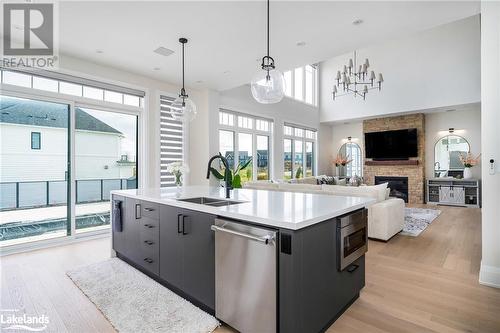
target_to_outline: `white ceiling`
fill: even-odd
[[[189,38],[186,48],[186,86],[205,87],[221,90],[232,88],[248,82],[259,67],[258,61],[265,53],[265,1],[193,2],[138,2],[60,2],[60,52],[69,55],[173,83],[179,83],[181,79],[181,65],[179,37]],[[283,2],[271,1],[271,55],[275,60],[278,68],[284,70],[324,60],[353,50],[359,47],[402,36],[477,14],[480,9],[479,2],[450,1],[438,2],[417,1],[413,2],[369,2],[305,1]],[[176,52],[167,58],[152,52],[160,45]],[[361,19],[365,22],[358,26],[351,24],[355,19]],[[295,44],[300,41],[306,42],[305,46],[299,47]]]

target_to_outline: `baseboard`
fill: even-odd
[[[483,285],[491,287],[500,288],[500,269],[499,267],[484,265],[482,262],[479,277],[479,283]]]

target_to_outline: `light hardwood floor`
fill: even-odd
[[[444,212],[418,238],[396,236],[387,243],[370,241],[366,262],[366,285],[357,301],[328,329],[329,333],[344,332],[500,332],[500,290],[479,285],[478,276],[481,254],[481,237],[480,210],[450,207],[438,207]],[[49,332],[114,332],[113,328],[105,318],[66,276],[65,272],[74,267],[103,260],[110,255],[110,239],[100,239],[64,246],[8,256],[1,258],[1,298],[0,305],[1,309],[21,309],[28,314],[47,314],[50,319]],[[228,332],[227,328],[219,328],[216,332]]]

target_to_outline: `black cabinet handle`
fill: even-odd
[[[145,227],[150,229],[156,227],[154,225],[146,224],[144,224]]]
[[[135,207],[135,217],[136,219],[140,219],[141,217],[141,206],[140,204],[136,204]]]
[[[347,270],[349,273],[353,273],[355,271],[359,268],[359,265],[354,264],[350,266],[347,269]]]
[[[181,229],[180,221],[180,217],[183,216],[182,214],[178,214],[177,219],[177,231],[179,234],[183,232]]]
[[[144,258],[144,261],[151,264],[152,262],[153,264],[153,260],[150,258]]]
[[[184,215],[182,215],[182,233],[183,235],[187,235],[187,232],[184,230],[186,230],[185,225],[185,220],[186,216]]]
[[[150,212],[154,211],[156,209],[153,208],[145,207],[144,210]]]
[[[155,243],[153,241],[145,240],[144,243],[146,243],[148,245],[152,245]]]

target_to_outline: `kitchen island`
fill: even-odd
[[[322,332],[358,297],[365,283],[364,255],[367,246],[366,207],[374,201],[370,198],[335,196],[320,194],[243,189],[232,190],[230,199],[224,199],[224,189],[216,187],[190,186],[181,189],[173,188],[112,191],[113,248],[117,256],[142,271],[201,308],[240,331],[267,332]]]

